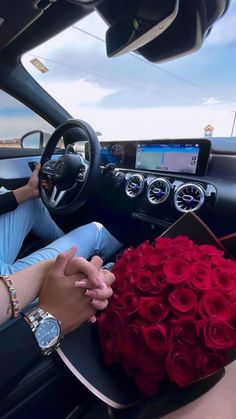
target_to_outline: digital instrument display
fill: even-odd
[[[199,143],[189,143],[180,144],[182,143],[163,144],[153,143],[149,144],[145,143],[143,144],[138,144],[136,147],[136,152],[135,169],[146,170],[150,170],[168,172],[186,173],[191,174],[196,174],[199,156],[200,148]]]
[[[110,163],[112,163],[117,167],[122,167],[122,166],[124,159],[124,145],[120,144],[114,144],[112,145],[105,145],[101,147],[101,163],[104,167],[105,166]]]

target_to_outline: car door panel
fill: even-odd
[[[26,179],[29,178],[36,163],[40,161],[41,155],[39,154],[39,150],[37,150],[33,153],[28,150],[21,150],[23,151],[22,155],[17,155],[12,149],[13,153],[12,154],[4,153],[0,149],[0,186],[10,189],[18,187],[25,183]],[[60,156],[58,154],[53,157],[56,159]]]

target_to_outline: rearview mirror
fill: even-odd
[[[107,55],[110,57],[120,55],[140,48],[159,36],[172,24],[177,15],[179,7],[179,0],[147,0],[144,2],[127,2],[127,7],[124,15],[123,15],[114,22],[106,32],[106,39]]]
[[[221,17],[227,9],[230,0],[214,0],[214,3],[209,0],[181,0],[179,4],[179,11],[174,21],[165,32],[151,42],[138,49],[139,53],[148,60],[152,62],[159,62],[179,57],[180,56],[191,53],[199,49],[208,35],[215,21]]]
[[[138,53],[149,61],[154,62],[159,62],[171,59],[187,54],[191,53],[199,49],[210,32],[213,25],[227,10],[230,0],[139,0],[112,2],[112,8],[110,5],[110,0],[103,1],[95,7],[109,26],[106,35],[107,55],[110,57],[120,55],[127,52],[134,51]]]
[[[49,138],[51,134],[40,130],[36,130],[27,133],[22,136],[20,142],[22,148],[27,149],[41,149],[45,147]]]

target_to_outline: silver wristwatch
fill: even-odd
[[[49,355],[59,346],[61,339],[61,328],[60,323],[55,317],[39,308],[37,308],[25,315],[25,316],[33,332],[41,350],[44,355]]]

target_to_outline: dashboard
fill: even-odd
[[[221,147],[204,138],[194,139],[188,139],[121,141],[112,142],[107,140],[101,142],[101,181],[96,190],[98,200],[103,208],[107,208],[117,214],[124,214],[156,226],[166,228],[175,221],[184,213],[194,211],[220,236],[231,230],[232,225],[235,221],[236,207],[236,145],[231,144],[230,151],[223,152]],[[85,158],[87,153],[85,145]]]

